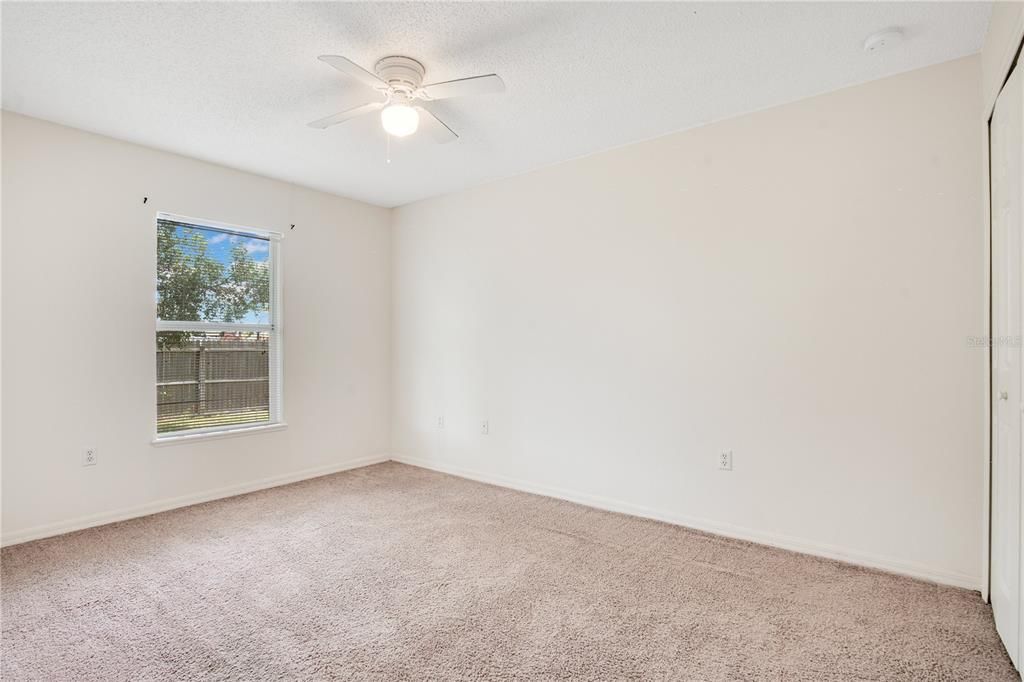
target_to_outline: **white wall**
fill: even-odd
[[[975,56],[600,154],[398,209],[394,221],[393,448],[406,461],[978,589],[982,573],[985,351],[968,345],[968,337],[985,335],[983,274],[980,59]],[[717,452],[734,450],[735,471],[716,471]],[[479,434],[483,419],[490,421],[490,435]]]
[[[6,112],[3,116],[2,187],[3,538],[6,543],[329,470],[386,456],[389,444],[390,374],[390,211]],[[155,413],[155,212],[162,211],[288,232],[282,245],[284,310],[285,430],[199,444],[152,447]],[[86,447],[98,448],[99,465],[83,469],[79,458]]]

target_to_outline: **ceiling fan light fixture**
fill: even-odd
[[[504,81],[495,73],[432,83],[422,84],[425,69],[421,63],[408,57],[397,55],[386,57],[377,62],[374,74],[341,55],[321,55],[318,59],[349,77],[377,91],[382,98],[309,122],[309,128],[324,129],[372,113],[380,112],[382,126],[389,136],[405,137],[417,132],[422,117],[425,130],[434,141],[442,144],[457,140],[459,136],[428,108],[424,108],[420,103],[453,98],[504,92]]]
[[[416,132],[419,124],[419,115],[415,108],[405,104],[392,104],[385,107],[381,113],[381,122],[384,129],[387,133],[395,137],[405,137]]]

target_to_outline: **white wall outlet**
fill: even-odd
[[[488,435],[489,433],[489,423],[486,419],[481,422],[481,435]]]
[[[719,464],[718,468],[721,470],[731,471],[733,468],[733,455],[732,451],[722,451],[719,455]]]
[[[98,461],[98,457],[96,449],[91,448],[85,450],[82,454],[82,466],[92,466],[96,465]]]
[[[444,429],[445,427],[445,419],[443,415],[437,417],[437,428],[440,429]]]

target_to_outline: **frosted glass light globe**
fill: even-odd
[[[384,108],[381,113],[381,120],[383,128],[391,135],[397,137],[404,137],[413,134],[418,129],[419,117],[418,113],[414,108],[404,104],[393,104]]]

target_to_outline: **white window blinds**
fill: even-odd
[[[157,218],[157,309],[156,360],[157,436],[178,435],[281,422],[280,305],[278,266],[279,240],[272,234],[161,214]]]

